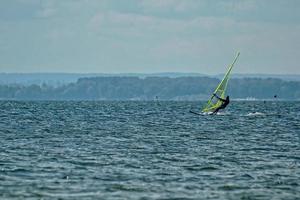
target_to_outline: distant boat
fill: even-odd
[[[222,103],[223,102],[216,97],[217,96],[221,98],[224,99],[226,98],[226,91],[228,83],[230,76],[231,70],[232,72],[233,67],[237,60],[240,54],[239,52],[238,52],[233,62],[229,67],[227,71],[222,80],[216,88],[214,92],[210,98],[207,103],[202,110],[203,113],[210,113],[215,111]]]

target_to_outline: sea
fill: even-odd
[[[256,199],[275,200],[280,199],[287,200],[300,199],[300,101],[232,101],[226,110],[216,115],[192,114],[189,110],[199,111],[206,102],[163,101],[21,101],[0,101],[0,199],[119,199],[143,199],[177,200],[208,199],[232,199],[249,200]]]

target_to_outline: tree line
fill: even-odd
[[[219,84],[220,80],[216,78],[204,77],[179,77],[175,78],[161,77],[148,77],[144,78],[132,77],[93,77],[91,78],[80,78],[77,82],[64,85],[57,87],[45,84],[38,85],[36,84],[29,85],[11,84],[4,84],[0,85],[0,99],[23,100],[152,100],[156,99],[165,100],[196,100],[207,99],[212,93],[217,85]],[[270,99],[276,94],[279,98],[293,100],[300,99],[300,82],[294,81],[285,81],[280,79],[270,78],[265,79],[259,78],[244,78],[240,79],[230,79],[228,87],[228,94],[233,98],[245,98]]]

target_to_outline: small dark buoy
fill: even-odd
[[[277,98],[277,95],[274,95],[274,98]]]

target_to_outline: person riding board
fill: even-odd
[[[214,93],[213,95],[218,99],[223,102],[222,103],[217,109],[216,107],[216,110],[212,113],[215,114],[221,109],[225,109],[226,107],[230,102],[229,96],[226,97],[226,99],[223,99],[219,97]]]

